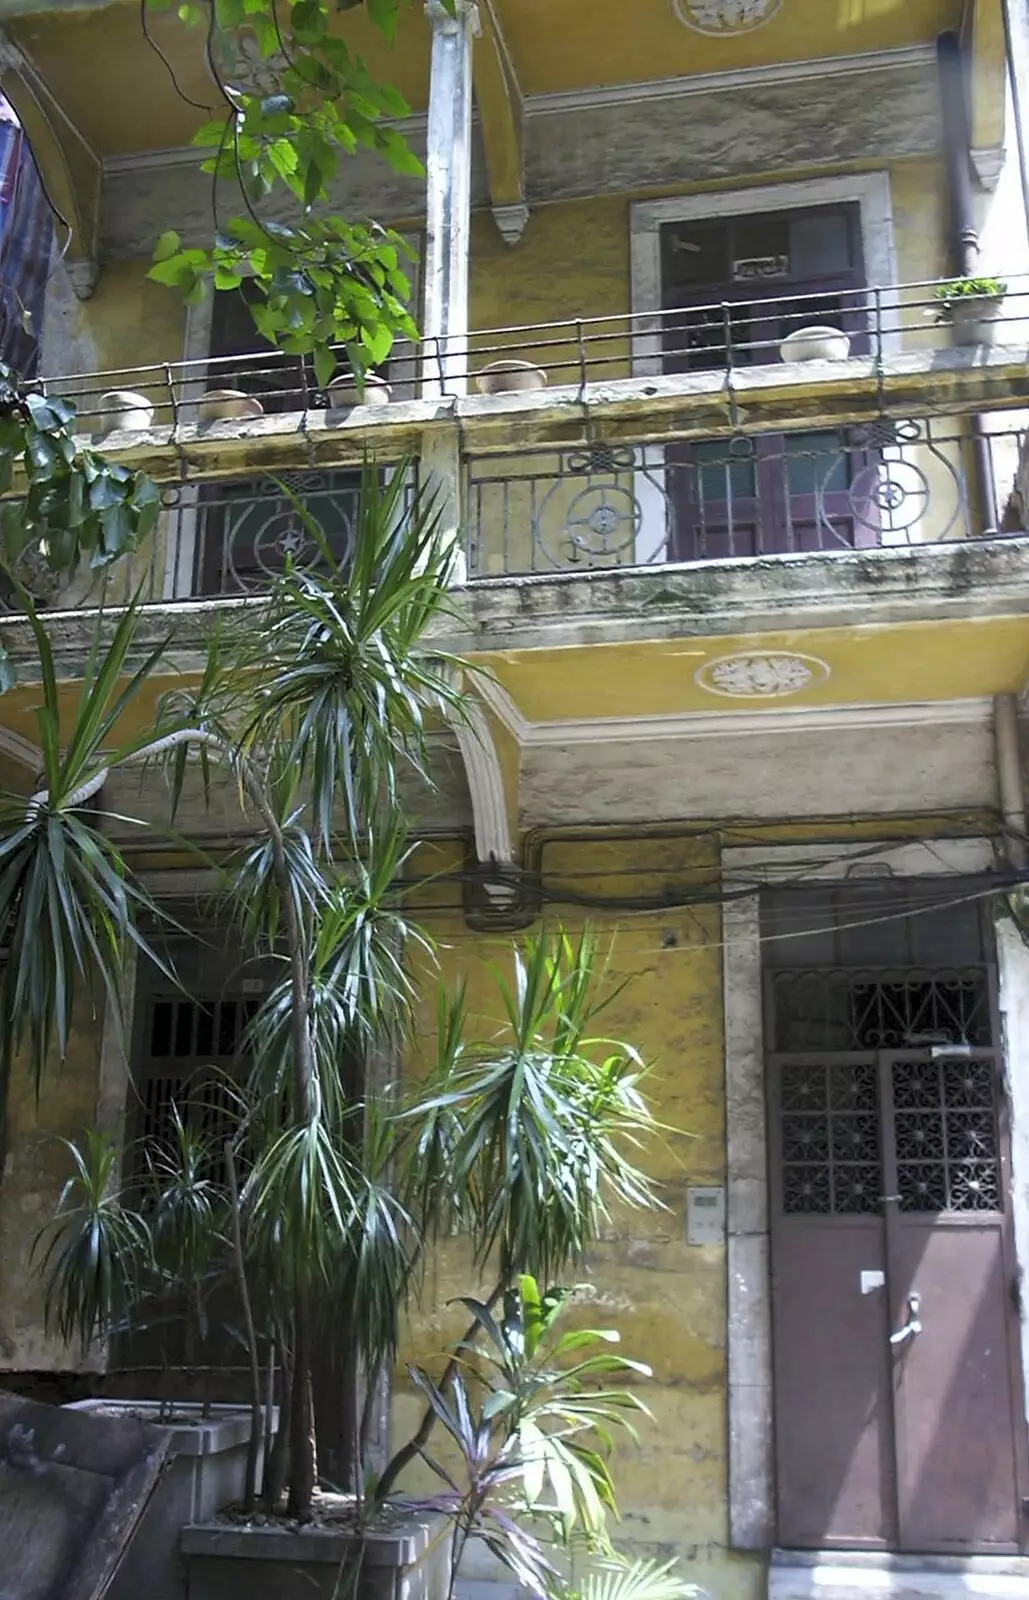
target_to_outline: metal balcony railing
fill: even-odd
[[[986,435],[985,444],[1002,511],[999,528],[986,526],[978,499],[968,421],[939,419],[899,422],[886,419],[868,425],[785,434],[739,432],[728,440],[618,446],[598,443],[569,450],[474,458],[466,464],[468,574],[475,578],[817,552],[831,552],[957,540],[1026,529],[1025,433],[1008,427]]]
[[[708,372],[743,380],[748,369],[780,365],[793,354],[782,342],[803,327],[823,325],[845,333],[851,360],[879,360],[900,352],[929,352],[948,347],[956,338],[949,327],[936,324],[940,306],[933,282],[799,294],[790,291],[650,312],[579,318],[482,330],[445,347],[437,340],[398,343],[383,371],[395,400],[460,393],[480,387],[483,369],[505,360],[535,366],[549,387],[586,386],[620,378]],[[307,361],[267,351],[40,379],[40,387],[75,400],[83,432],[99,431],[111,417],[110,392],[126,390],[140,394],[152,409],[155,428],[197,423],[199,403],[207,390],[231,388],[249,395],[267,415],[330,410],[350,404],[337,388],[319,386]],[[1029,343],[1029,276],[1011,276],[990,336],[996,344],[1025,350]],[[845,359],[833,363],[843,376],[847,369]]]
[[[105,394],[129,388],[155,407],[147,454],[160,469],[164,510],[152,539],[102,581],[104,598],[115,601],[137,592],[163,602],[258,593],[288,563],[309,567],[323,559],[309,522],[316,522],[333,557],[345,563],[353,544],[360,473],[353,465],[367,448],[383,473],[421,443],[425,428],[446,429],[463,462],[462,529],[469,579],[944,542],[1025,530],[1029,488],[1023,415],[1011,409],[980,418],[962,414],[985,392],[1014,407],[1029,338],[1029,278],[1010,281],[993,336],[1004,352],[1001,379],[952,399],[954,374],[965,382],[981,358],[942,359],[952,333],[930,320],[938,304],[931,283],[826,295],[754,298],[733,303],[472,333],[459,357],[429,344],[398,346],[386,371],[394,402],[463,387],[465,379],[501,358],[545,367],[552,405],[520,407],[517,433],[508,427],[503,403],[449,407],[342,407],[339,392],[317,389],[303,361],[269,353],[45,380],[47,389],[76,398],[83,426],[117,414]],[[779,339],[818,321],[846,332],[851,357],[783,369]],[[198,415],[200,397],[213,386],[258,396],[269,421],[208,423]],[[337,445],[331,427],[304,425],[305,413],[328,407],[349,419]],[[101,590],[85,581],[50,598],[65,606],[94,604]],[[654,383],[654,376],[700,373],[701,408],[679,398],[694,386]],[[113,432],[110,449],[129,450],[132,432]],[[916,357],[891,369],[888,361],[900,349]],[[198,440],[217,429],[209,455]],[[914,418],[896,416],[911,396]],[[605,379],[636,378],[605,389]]]

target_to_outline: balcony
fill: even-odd
[[[341,407],[315,386],[303,363],[271,354],[49,379],[50,389],[75,398],[84,429],[97,422],[108,390],[135,390],[153,406],[152,426],[107,434],[105,448],[160,481],[166,506],[152,543],[109,577],[105,598],[116,601],[141,587],[147,601],[171,605],[256,595],[288,559],[303,565],[318,558],[297,501],[318,519],[338,560],[351,548],[359,467],[369,458],[383,470],[449,476],[449,503],[471,588],[502,580],[681,570],[784,558],[854,556],[992,540],[1026,530],[1025,410],[1029,411],[1029,281],[1011,283],[991,346],[957,347],[931,319],[936,305],[930,283],[826,297],[756,300],[661,313],[499,329],[471,335],[460,367],[430,346],[399,348],[389,363],[392,404]],[[839,360],[783,360],[780,339],[818,318],[847,330],[851,354]],[[499,360],[525,362],[547,373],[545,387],[508,394],[467,394],[478,371]],[[242,420],[202,421],[198,403],[205,390],[230,386],[260,400],[260,413]],[[53,600],[62,608],[97,604],[98,589],[83,584]]]

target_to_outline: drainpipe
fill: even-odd
[[[1011,100],[1012,114],[1015,126],[1015,137],[1023,204],[1023,218],[1028,238],[1029,236],[1029,158],[1026,147],[1025,126],[1023,121],[1020,82],[1015,40],[1014,14],[1012,0],[1002,0],[1007,77]],[[1024,35],[1019,35],[1023,45],[1024,55]]]
[[[994,732],[999,801],[1003,819],[1007,829],[1005,848],[1010,865],[1017,870],[1025,870],[1029,856],[1024,838],[1026,831],[1026,800],[1019,734],[1017,697],[1010,693],[996,696],[994,700]]]
[[[963,59],[959,37],[953,32],[944,32],[937,38],[937,54],[944,146],[951,214],[950,252],[955,275],[974,276],[979,253],[979,241],[973,215],[970,146]],[[983,417],[977,414],[970,419],[977,494],[984,523],[983,534],[996,533],[998,525],[997,499],[989,441],[984,429]]]

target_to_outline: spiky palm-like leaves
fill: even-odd
[[[422,1456],[447,1488],[431,1504],[453,1516],[457,1529],[451,1588],[466,1540],[475,1536],[534,1593],[552,1588],[555,1574],[540,1538],[532,1531],[532,1520],[541,1518],[555,1527],[565,1544],[576,1530],[591,1550],[609,1551],[608,1516],[617,1512],[609,1460],[617,1428],[632,1433],[631,1415],[647,1409],[633,1391],[609,1380],[650,1376],[650,1368],[614,1352],[619,1337],[614,1331],[560,1330],[557,1326],[570,1297],[567,1290],[543,1291],[532,1275],[524,1275],[505,1296],[501,1315],[472,1298],[463,1301],[475,1318],[475,1334],[458,1347],[455,1364],[444,1382],[438,1385],[422,1369],[411,1369],[411,1376],[456,1449],[456,1467],[443,1463],[423,1449]]]
[[[383,1042],[410,1030],[412,993],[404,952],[420,936],[406,918],[396,889],[408,854],[398,807],[403,767],[429,778],[425,727],[434,715],[461,715],[456,667],[427,648],[426,633],[448,606],[443,582],[450,557],[431,508],[420,496],[406,506],[399,472],[388,488],[366,475],[353,567],[343,573],[325,551],[319,572],[287,574],[272,592],[267,629],[213,642],[199,686],[161,703],[153,723],[133,746],[108,754],[118,717],[156,665],[149,658],[125,687],[135,618],[130,611],[107,647],[96,646],[63,757],[56,678],[41,627],[45,790],[32,806],[11,804],[0,843],[0,921],[27,950],[33,915],[61,934],[27,952],[24,976],[10,967],[0,981],[0,999],[34,1047],[39,1070],[51,1040],[67,1048],[74,984],[89,975],[115,996],[140,913],[158,914],[126,862],[80,812],[112,763],[148,758],[166,763],[176,801],[194,755],[207,782],[219,767],[236,788],[251,841],[225,871],[225,892],[247,951],[274,965],[278,977],[246,1030],[246,1083],[230,1132],[239,1175],[238,1209],[213,1170],[224,1150],[200,1155],[184,1112],[175,1156],[153,1158],[162,1197],[141,1223],[153,1268],[148,1287],[177,1276],[199,1316],[211,1274],[224,1276],[227,1251],[253,1285],[265,1336],[284,1349],[292,1375],[292,1509],[305,1510],[313,1487],[309,1374],[316,1341],[337,1333],[371,1367],[395,1354],[401,1312],[429,1241],[456,1223],[471,1231],[477,1260],[498,1271],[502,1289],[527,1270],[550,1282],[583,1253],[613,1205],[653,1205],[655,1192],[636,1164],[636,1149],[655,1129],[641,1093],[642,1063],[630,1047],[604,1040],[594,1026],[602,967],[594,941],[538,936],[516,957],[514,985],[500,980],[507,1022],[502,1036],[470,1047],[460,998],[443,1004],[439,1067],[413,1106],[378,1105],[363,1067]],[[113,1317],[119,1241],[133,1245],[133,1199],[97,1195],[89,1204],[70,1197],[45,1259],[60,1327],[87,1338]],[[580,1521],[605,1482],[581,1463]]]
[[[615,1206],[658,1206],[655,1186],[633,1159],[658,1128],[641,1090],[646,1068],[634,1048],[593,1033],[604,970],[596,938],[587,932],[577,940],[545,933],[529,937],[514,954],[515,982],[496,976],[508,1024],[499,1038],[472,1049],[464,1044],[463,999],[441,1004],[439,1018],[440,1060],[436,1071],[407,1115],[412,1128],[408,1181],[414,1194],[430,1198],[441,1227],[464,1226],[471,1232],[479,1264],[495,1257],[497,1280],[506,1285],[524,1271],[551,1282],[579,1261]]]
[[[77,1341],[84,1356],[92,1340],[104,1337],[137,1300],[153,1263],[153,1241],[142,1215],[125,1204],[117,1183],[120,1153],[110,1137],[91,1129],[79,1145],[62,1140],[74,1168],[60,1195],[55,1218],[39,1235],[33,1248],[45,1283],[45,1321],[67,1342]]]
[[[62,1060],[67,1056],[76,998],[98,985],[121,1018],[121,976],[132,947],[148,948],[138,928],[141,915],[161,916],[146,889],[127,871],[123,856],[98,825],[90,806],[109,767],[134,755],[138,741],[107,754],[121,717],[138,695],[163,653],[163,646],[151,652],[134,671],[128,670],[138,614],[135,606],[125,611],[105,649],[98,628],[84,669],[73,717],[64,716],[52,647],[27,595],[23,601],[35,636],[40,666],[40,701],[35,710],[43,761],[37,794],[27,802],[23,795],[0,791],[0,942],[6,949],[0,973],[0,1137],[12,1058],[24,1045],[37,1092],[52,1048]]]
[[[456,685],[460,663],[426,649],[426,636],[435,620],[453,611],[445,584],[452,559],[433,496],[409,486],[408,473],[398,468],[385,486],[375,468],[365,468],[355,528],[353,560],[345,572],[333,558],[320,529],[302,506],[295,506],[322,552],[318,572],[289,572],[276,588],[269,625],[247,653],[245,644],[238,665],[253,676],[257,692],[248,687],[249,715],[244,718],[243,744],[248,750],[270,743],[281,747],[296,778],[309,784],[314,827],[321,846],[328,850],[339,822],[354,839],[377,817],[398,814],[400,776],[407,767],[427,778],[426,725],[430,713],[462,715],[462,696]]]

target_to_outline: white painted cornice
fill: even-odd
[[[528,96],[524,104],[529,117],[565,113],[571,111],[716,94],[736,90],[744,93],[755,88],[831,78],[935,66],[935,45],[917,45],[894,49],[758,65],[743,68]]]
[[[104,157],[103,168],[105,178],[143,172],[196,167],[217,153],[216,149],[190,145],[155,150],[132,152]],[[427,117],[423,114],[415,114],[408,117],[393,119],[384,124],[407,139],[425,134]]]
[[[618,718],[589,718],[534,722],[527,720],[506,690],[495,681],[478,678],[477,690],[523,749],[592,744],[655,743],[679,740],[741,737],[805,732],[824,733],[850,729],[988,723],[992,715],[992,700],[988,697],[918,703],[841,705],[818,707],[776,705],[774,709],[682,713],[671,715]]]
[[[483,706],[473,694],[464,700],[463,714],[453,718],[450,725],[459,745],[467,779],[472,807],[477,860],[485,867],[512,865],[514,854],[502,770],[492,731]]]
[[[658,101],[666,102],[728,92],[746,93],[756,88],[829,79],[935,67],[935,46],[919,45],[902,48],[755,66],[745,68],[526,96],[523,107],[527,119]],[[187,146],[162,150],[137,152],[105,158],[104,174],[110,176],[194,165],[214,152]],[[415,114],[389,124],[407,138],[425,134],[426,114]]]

